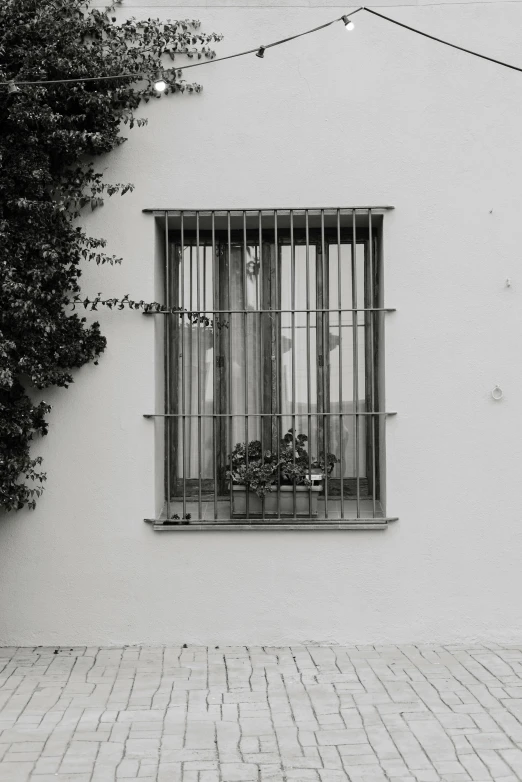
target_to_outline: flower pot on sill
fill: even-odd
[[[288,518],[294,518],[294,497],[295,499],[295,516],[300,518],[313,516],[317,516],[318,495],[322,488],[322,476],[313,475],[314,479],[320,478],[310,486],[297,485],[299,486],[284,485],[279,487],[279,514],[278,510],[278,492],[276,487],[265,495],[264,502],[265,517]],[[248,495],[248,517],[262,517],[263,511],[263,500],[253,491],[247,491],[245,485],[233,485],[232,500],[232,518],[245,518],[247,514],[247,493]]]

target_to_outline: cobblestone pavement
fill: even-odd
[[[135,779],[145,782],[281,782],[288,780],[327,782],[406,782],[522,780],[522,645],[485,645],[467,646],[263,647],[72,648],[0,648],[0,782],[116,782]]]

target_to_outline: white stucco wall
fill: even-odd
[[[384,218],[386,305],[398,308],[386,323],[386,407],[399,413],[387,422],[387,511],[401,519],[385,532],[222,532],[155,534],[142,518],[154,515],[158,473],[153,423],[141,417],[155,408],[157,361],[154,319],[131,313],[99,313],[109,345],[98,366],[84,367],[71,388],[42,394],[53,406],[49,436],[37,444],[49,476],[46,491],[35,512],[13,514],[0,520],[0,642],[6,644],[233,643],[337,642],[342,643],[519,640],[522,635],[520,485],[522,457],[522,253],[520,132],[522,75],[436,44],[361,12],[351,35],[340,24],[265,54],[212,65],[191,72],[205,85],[202,95],[169,97],[142,108],[149,126],[129,132],[129,141],[104,161],[112,181],[133,181],[135,192],[112,200],[87,220],[90,232],[109,238],[109,251],[124,256],[122,268],[85,270],[84,291],[151,299],[156,295],[154,219],[141,213],[144,207],[219,208],[337,206],[392,204],[396,209]],[[206,2],[204,7],[134,7],[134,14],[201,18],[204,30],[225,33],[218,54],[234,53],[320,24],[348,10],[327,2],[304,7],[246,5]],[[501,3],[398,7],[386,11],[401,21],[492,56],[521,65],[519,40],[522,4]],[[495,403],[489,394],[497,382],[504,388],[505,399]]]

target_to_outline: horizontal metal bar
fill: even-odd
[[[333,416],[341,418],[344,416],[393,416],[397,415],[397,411],[375,411],[371,412],[367,411],[349,412],[318,412],[314,413],[307,410],[305,412],[293,411],[282,413],[209,413],[173,413],[143,414],[144,418],[162,417],[193,418],[191,419],[204,418],[239,418],[243,419],[247,416],[250,418],[258,417],[265,418],[290,417],[294,416],[299,417],[315,417],[322,418],[325,416]]]
[[[396,308],[337,308],[298,309],[253,309],[207,310],[193,310],[189,311],[185,310],[156,310],[144,312],[144,315],[164,314],[183,315],[190,316],[220,314],[248,314],[267,313],[271,314],[278,313],[320,313],[325,312],[329,313],[350,312],[396,312]]]
[[[181,533],[186,532],[219,531],[229,531],[233,532],[244,531],[275,531],[279,532],[290,531],[296,532],[305,530],[312,531],[361,531],[365,530],[380,531],[385,531],[388,527],[388,523],[373,524],[345,523],[338,525],[330,523],[306,526],[298,525],[281,524],[277,525],[268,524],[255,526],[231,524],[229,525],[225,523],[221,524],[218,523],[206,526],[157,526],[153,526],[154,532],[174,532]]]
[[[254,521],[226,519],[204,521],[200,520],[170,524],[166,524],[156,519],[144,519],[144,521],[153,525],[154,531],[163,532],[190,532],[208,530],[227,531],[267,530],[284,531],[323,530],[385,530],[391,522],[398,521],[398,517],[387,517],[378,519],[366,518],[351,521],[347,520],[336,522],[331,519],[314,519],[308,522],[301,520],[291,524],[288,519],[274,520],[262,520]]]
[[[246,524],[258,525],[267,523],[274,524],[278,522],[289,524],[294,524],[307,525],[325,522],[330,522],[336,524],[344,522],[349,523],[354,523],[359,520],[365,523],[380,523],[397,521],[399,517],[362,517],[359,519],[340,519],[336,520],[331,517],[315,517],[311,518],[305,517],[290,520],[286,517],[261,519],[261,517],[248,519],[242,518],[204,519],[194,519],[187,521],[179,520],[169,521],[164,517],[152,519],[150,517],[143,520],[147,522],[165,526],[170,526],[198,524],[213,524],[217,523]]]
[[[241,216],[245,213],[255,213],[256,215],[264,213],[271,215],[275,212],[279,215],[289,214],[292,210],[295,216],[307,213],[311,214],[315,213],[320,214],[323,210],[325,215],[336,215],[338,211],[343,212],[351,212],[360,210],[367,212],[370,210],[378,213],[379,210],[388,211],[392,210],[396,207],[389,205],[384,206],[351,206],[336,208],[324,208],[316,207],[292,209],[286,208],[277,209],[271,208],[265,208],[233,209],[229,210],[217,209],[186,210],[173,208],[146,208],[141,211],[144,213],[158,215],[179,216],[182,214],[186,217],[190,217],[198,214],[201,216],[209,216],[213,214],[216,216]]]

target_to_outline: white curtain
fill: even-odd
[[[246,313],[231,313],[229,332],[224,334],[227,352],[230,357],[231,371],[226,373],[227,382],[229,411],[234,414],[240,414],[245,417],[232,419],[232,441],[229,445],[232,450],[237,442],[259,440],[261,436],[261,419],[255,415],[261,413],[262,383],[260,316],[258,310],[262,308],[260,280],[258,247],[246,246],[246,257],[243,246],[232,246],[230,266],[230,310],[246,310]]]
[[[201,479],[212,478],[214,473],[213,423],[212,418],[203,416],[213,413],[213,393],[214,337],[215,319],[213,314],[204,312],[214,309],[213,296],[214,275],[211,247],[199,247],[199,264],[196,247],[184,247],[183,260],[183,275],[179,269],[179,291],[184,293],[178,304],[189,312],[203,311],[203,318],[195,321],[188,316],[180,319],[179,330],[173,345],[178,348],[178,412],[191,416],[185,419],[185,438],[182,431],[183,421],[179,418],[178,429],[178,455],[177,476],[183,476],[183,438],[185,444],[185,459],[184,474],[186,479],[197,479],[201,473]],[[199,429],[197,414],[202,414]],[[201,451],[201,463],[199,457]]]

